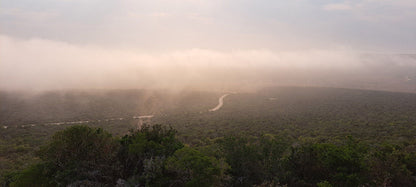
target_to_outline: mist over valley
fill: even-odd
[[[120,187],[141,186],[314,186],[322,187],[343,186],[416,186],[416,25],[416,3],[412,0],[337,0],[255,1],[217,0],[89,1],[5,0],[0,3],[0,186],[116,186]]]

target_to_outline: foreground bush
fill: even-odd
[[[201,147],[187,147],[176,138],[176,130],[156,125],[151,127],[145,126],[141,129],[132,132],[119,139],[112,138],[110,134],[98,128],[91,128],[87,126],[73,126],[57,133],[52,137],[48,144],[42,147],[37,153],[41,160],[38,164],[33,165],[22,171],[14,172],[2,177],[4,181],[1,185],[12,186],[110,186],[116,185],[121,186],[280,186],[284,185],[293,186],[416,186],[416,143],[409,142],[401,144],[372,144],[364,143],[350,137],[335,141],[320,142],[290,141],[286,138],[270,135],[266,135],[259,137],[235,136],[220,138],[213,141],[208,141]]]
[[[29,186],[57,185],[64,186],[68,185],[76,181],[88,180],[97,183],[109,183],[115,180],[118,168],[116,167],[117,153],[120,145],[113,139],[111,135],[99,128],[91,128],[87,126],[72,126],[63,131],[58,132],[53,136],[48,144],[42,147],[38,154],[42,162],[22,172],[16,176],[16,181],[10,185],[27,186],[24,184],[33,184]]]
[[[173,184],[180,186],[211,186],[215,185],[218,186],[221,179],[224,175],[225,169],[227,169],[228,165],[213,157],[207,156],[196,150],[188,147],[185,147],[181,149],[176,151],[173,156],[169,157],[166,163],[166,167],[169,172],[174,173],[174,177]]]
[[[151,127],[146,126],[121,138],[120,143],[121,147],[118,156],[120,162],[121,174],[121,178],[126,179],[130,185],[144,184],[151,185],[167,185],[169,182],[169,175],[166,174],[164,167],[166,158],[174,154],[174,152],[184,146],[181,142],[176,139],[176,130],[169,128],[164,128],[160,125],[155,125]]]

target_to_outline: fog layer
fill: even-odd
[[[194,49],[151,53],[133,49],[121,50],[85,45],[78,45],[36,38],[25,40],[0,35],[0,89],[9,90],[33,90],[103,88],[108,89],[162,88],[175,89],[192,88],[206,90],[242,90],[275,85],[326,86],[345,87],[388,90],[397,91],[415,91],[414,77],[416,59],[414,55],[379,54],[366,54],[346,48],[328,49],[310,49],[283,51],[273,51],[265,49],[237,50],[224,51],[205,49]]]

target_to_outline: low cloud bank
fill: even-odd
[[[85,89],[97,89],[166,88],[175,89],[192,88],[212,90],[248,89],[265,86],[276,85],[311,85],[365,88],[366,83],[370,82],[378,85],[375,89],[399,90],[414,89],[406,85],[399,89],[388,86],[393,82],[403,80],[406,84],[410,84],[413,75],[411,71],[416,67],[416,57],[411,55],[385,55],[363,54],[350,49],[341,48],[328,50],[324,49],[316,49],[296,51],[272,51],[265,49],[219,51],[204,49],[194,49],[179,51],[163,52],[145,52],[132,49],[109,49],[86,45],[82,46],[42,39],[35,39],[23,40],[0,35],[0,89],[11,90]],[[384,75],[378,75],[381,71]]]

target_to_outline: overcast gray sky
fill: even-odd
[[[76,44],[90,44],[102,46],[137,48],[145,50],[172,50],[196,48],[225,50],[236,49],[252,49],[262,48],[273,49],[335,47],[351,47],[369,51],[414,51],[416,47],[416,1],[412,0],[258,0],[153,0],[149,1],[135,0],[2,0],[0,7],[0,34],[8,36],[26,39],[33,38],[39,38]]]
[[[253,66],[298,67],[351,67],[358,66],[357,53],[416,53],[416,0],[148,0],[1,0],[0,5],[0,88],[43,87],[53,87],[57,85],[64,87],[75,87],[83,81],[87,86],[108,84],[108,76],[117,83],[122,82],[132,84],[145,80],[154,80],[163,73],[170,76],[164,78],[171,79],[180,75],[182,81],[201,74],[200,69],[228,66],[245,68]]]

